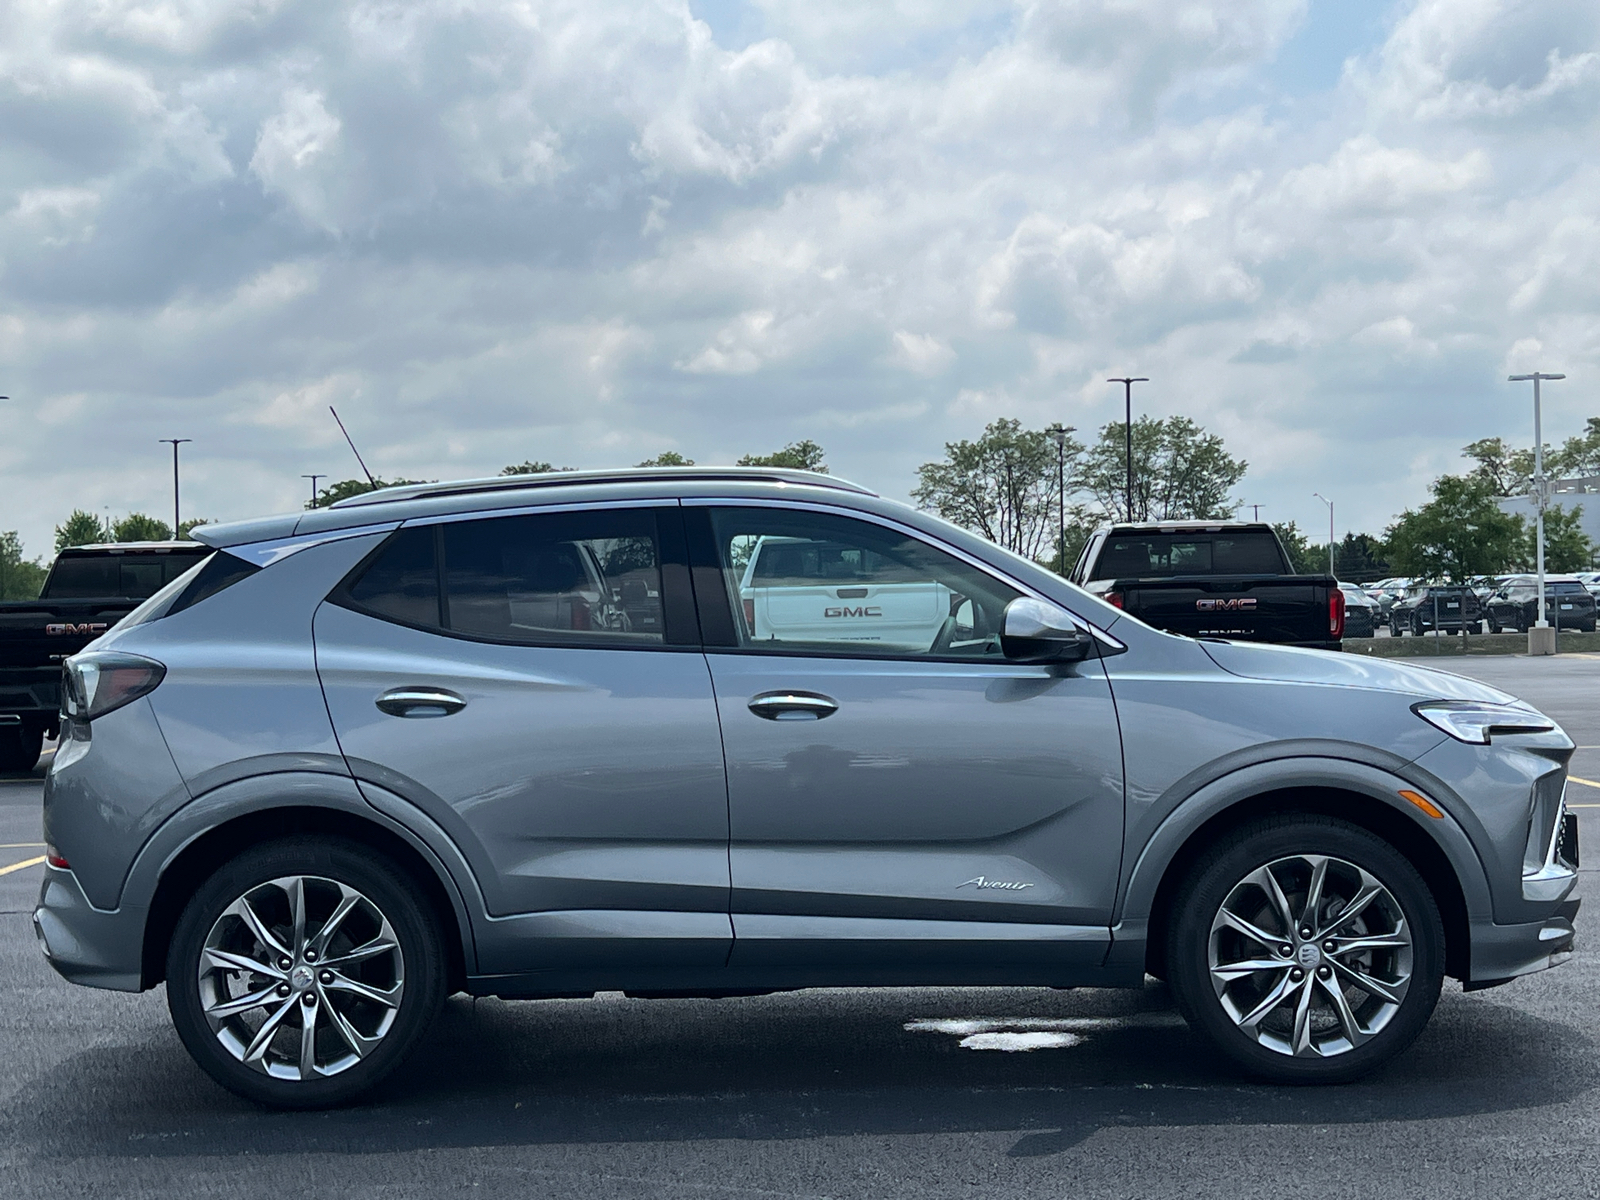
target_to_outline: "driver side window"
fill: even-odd
[[[867,521],[819,513],[768,508],[724,508],[712,510],[712,529],[741,648],[779,652],[864,656],[956,658],[1001,657],[999,634],[1004,607],[1021,592],[919,539]]]

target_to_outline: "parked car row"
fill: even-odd
[[[1356,590],[1367,596],[1375,607],[1373,626],[1388,626],[1394,636],[1430,633],[1525,632],[1538,621],[1538,589],[1536,575],[1524,574],[1505,577],[1478,576],[1456,585],[1397,577],[1368,584],[1361,588],[1342,584],[1348,598]],[[1600,573],[1546,576],[1546,620],[1559,629],[1595,632],[1597,606],[1600,602]],[[1347,636],[1363,636],[1353,631],[1347,621]]]

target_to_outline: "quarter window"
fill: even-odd
[[[1021,593],[993,577],[920,540],[870,522],[831,515],[761,508],[713,510],[712,528],[739,645],[752,650],[880,656],[1000,657],[999,630],[1004,607]]]

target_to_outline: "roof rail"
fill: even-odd
[[[705,482],[761,482],[812,486],[876,496],[867,488],[830,475],[794,469],[758,467],[653,467],[643,468],[579,470],[402,485],[343,498],[329,507],[341,509],[415,499],[576,485],[660,481]]]

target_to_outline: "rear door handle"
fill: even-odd
[[[748,704],[750,711],[760,717],[771,720],[793,720],[822,719],[837,711],[839,706],[836,701],[820,694],[790,691],[778,691],[759,694],[751,699]]]
[[[442,689],[411,687],[393,688],[379,696],[375,703],[380,710],[390,715],[413,718],[431,718],[447,716],[461,711],[466,705],[466,700],[458,694]]]

